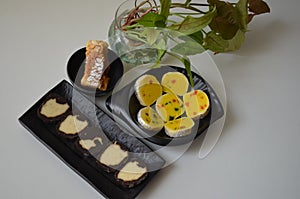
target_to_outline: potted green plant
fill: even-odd
[[[174,2],[171,0],[147,0],[128,0],[117,9],[115,19],[110,31],[110,35],[116,34],[115,30],[118,30],[118,34],[122,34],[127,41],[122,41],[127,48],[138,48],[145,45],[156,50],[155,64],[159,63],[166,53],[181,60],[188,71],[190,70],[190,64],[188,56],[197,54],[207,50],[214,52],[215,54],[239,49],[244,41],[247,30],[248,23],[252,20],[254,16],[270,12],[268,4],[262,0],[239,0],[236,2],[232,2],[217,0],[209,0],[205,3],[198,3],[198,1],[188,0],[182,3]],[[118,52],[123,47],[113,45]],[[168,46],[170,41],[174,42],[172,47]],[[113,44],[116,39],[109,43]],[[126,9],[122,7],[126,5]]]

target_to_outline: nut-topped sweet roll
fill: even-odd
[[[109,79],[108,74],[110,67],[108,61],[108,45],[106,42],[98,40],[89,40],[86,45],[86,56],[85,69],[84,74],[81,80],[81,85],[96,89],[97,88],[103,91],[107,89],[110,78]]]

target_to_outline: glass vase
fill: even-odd
[[[121,4],[117,9],[115,13],[115,16],[113,20],[109,29],[108,35],[108,39],[110,47],[121,59],[124,62],[128,64],[135,65],[147,64],[156,62],[158,58],[157,49],[153,47],[146,42],[144,42],[138,39],[133,37],[132,32],[140,33],[147,28],[138,28],[128,31],[121,26],[125,23],[126,18],[128,14],[135,6],[133,0],[127,0]]]

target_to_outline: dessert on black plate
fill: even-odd
[[[63,98],[59,95],[52,93],[54,94],[50,94],[44,102],[39,108],[37,113],[39,118],[43,120],[45,122],[53,122],[58,120],[65,116],[66,113],[70,110],[70,106],[67,102],[66,99]]]
[[[108,76],[108,71],[109,73],[110,68],[107,55],[108,53],[108,45],[106,42],[98,40],[90,40],[87,42],[86,49],[86,54],[85,69],[84,74],[81,80],[81,85],[97,89],[103,91],[107,90],[110,79]]]
[[[79,134],[77,139],[75,143],[77,148],[82,154],[86,156],[91,155],[94,157],[101,151],[103,150],[105,146],[109,143],[108,139],[104,132],[103,133],[102,129],[95,127],[88,127]]]
[[[114,172],[127,160],[129,156],[129,152],[128,151],[124,146],[119,144],[116,142],[114,143],[112,143],[105,148],[100,154],[97,160],[100,166],[101,165],[104,169],[105,171],[110,172]]]
[[[70,114],[60,122],[57,126],[57,128],[58,132],[65,136],[70,138],[74,138],[75,137],[89,125],[89,122],[80,115],[76,115]]]
[[[108,98],[106,102],[107,109],[117,118],[125,123],[124,128],[129,131],[132,130],[137,134],[149,141],[162,146],[169,145],[180,145],[188,143],[192,141],[201,134],[207,130],[209,126],[224,115],[224,111],[221,103],[213,89],[199,74],[192,72],[192,77],[189,76],[185,68],[174,66],[168,66],[166,65],[159,68],[152,69],[139,76],[137,76],[128,84]],[[147,121],[153,122],[149,112],[156,113],[151,115],[159,115],[160,119],[164,120],[164,125],[165,129],[161,129],[159,132],[153,131],[153,125],[150,129]],[[160,96],[149,102],[146,106],[151,107],[153,111],[149,108],[145,109],[144,101],[148,100],[148,96],[142,94],[151,92]],[[163,94],[157,93],[160,90],[152,88],[151,83],[160,84],[163,89]],[[192,78],[194,83],[193,88],[188,82],[189,77]],[[144,82],[148,83],[146,88],[142,86]],[[140,95],[137,97],[137,90]],[[176,125],[178,123],[185,125]]]
[[[117,172],[116,171],[115,178],[116,178],[118,183],[127,188],[131,188],[139,184],[140,183],[147,177],[148,171],[147,167],[145,163],[138,159],[133,159],[129,161]]]
[[[89,40],[85,47],[79,49],[72,54],[68,61],[67,66],[67,73],[70,80],[75,88],[86,94],[93,96],[103,96],[109,94],[117,84],[119,80],[122,76],[124,71],[123,64],[121,60],[118,55],[108,48],[108,44],[104,41],[100,40]]]

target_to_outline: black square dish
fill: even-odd
[[[210,110],[206,116],[198,121],[198,124],[190,135],[179,137],[169,137],[165,132],[163,128],[160,132],[154,134],[151,132],[149,132],[144,128],[139,125],[137,121],[137,114],[139,110],[143,107],[139,102],[135,94],[134,84],[135,84],[137,78],[134,79],[120,90],[114,93],[107,99],[106,104],[107,108],[111,111],[114,117],[118,118],[126,124],[125,127],[133,131],[137,135],[151,142],[162,146],[169,145],[178,145],[185,144],[192,141],[201,134],[207,130],[210,125],[219,119],[224,115],[224,111],[221,103],[217,95],[212,88],[199,74],[192,72],[194,84],[194,88],[189,88],[190,90],[195,89],[201,90],[206,93],[210,101]],[[162,66],[159,68],[155,68],[149,70],[142,75],[147,74],[155,76],[159,81],[161,80],[163,75],[168,72],[179,72],[183,74],[188,78],[188,72],[183,68],[175,66]]]
[[[47,93],[19,118],[20,123],[31,133],[55,154],[65,163],[105,197],[113,199],[131,199],[136,197],[164,165],[165,161],[141,141],[135,137],[122,131],[114,121],[90,101],[73,88],[67,81],[65,79]],[[145,163],[148,168],[147,177],[137,185],[131,188],[127,188],[118,183],[115,177],[115,174],[104,171],[97,163],[96,157],[93,155],[83,155],[76,144],[80,133],[70,138],[63,136],[57,132],[57,126],[63,119],[56,122],[52,122],[48,123],[40,119],[37,115],[37,113],[42,104],[53,94],[58,95],[65,99],[71,107],[73,113],[80,114],[88,121],[88,128],[99,128],[111,142],[116,142],[128,149],[132,158],[137,158]]]

